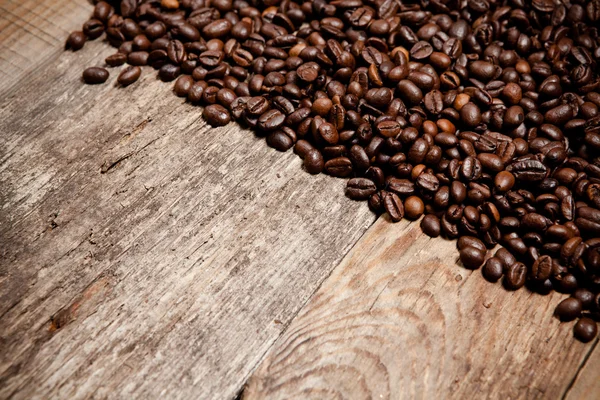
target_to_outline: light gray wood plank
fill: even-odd
[[[234,125],[210,130],[200,118],[200,111],[169,93],[172,86],[156,81],[155,72],[148,69],[142,81],[126,89],[115,89],[115,71],[105,86],[84,86],[80,81],[81,67],[101,61],[111,50],[97,42],[82,52],[64,54],[0,104],[0,188],[0,240],[2,247],[0,266],[0,397],[22,398],[158,398],[233,398],[259,361],[302,305],[374,220],[366,205],[348,200],[343,195],[344,181],[322,176],[312,177],[301,170],[300,160],[290,152],[284,155],[266,147],[265,141]]]

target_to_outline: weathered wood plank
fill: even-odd
[[[81,67],[102,61],[111,50],[97,42],[82,52],[63,54],[0,104],[0,243],[0,398],[67,398],[108,397],[231,398],[240,390],[245,380],[288,323],[374,219],[365,204],[352,202],[343,197],[344,182],[323,176],[313,177],[301,171],[299,158],[290,153],[282,154],[266,147],[264,141],[232,124],[221,129],[208,129],[196,109],[167,92],[171,87],[155,80],[155,72],[148,72],[138,84],[121,90],[114,89],[115,71],[107,85],[89,87],[80,83]]]
[[[457,265],[455,242],[426,238],[420,232],[418,224],[405,222],[392,224],[382,218],[366,233],[298,315],[251,378],[244,394],[245,399],[330,398],[375,399],[424,398],[557,398],[565,391],[592,345],[579,343],[572,336],[572,325],[559,323],[552,315],[553,307],[562,296],[556,293],[545,297],[523,290],[509,294],[499,284],[493,285],[483,280],[479,271],[472,272]]]
[[[595,342],[593,350],[579,371],[571,386],[563,397],[567,400],[577,400],[596,399],[600,397],[600,352],[598,342]]]
[[[91,3],[85,0],[0,0],[0,93],[6,92],[25,77],[27,73],[35,69],[62,50],[65,40],[70,32],[77,29],[81,29],[81,25],[89,16],[92,10]]]

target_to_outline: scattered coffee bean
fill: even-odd
[[[130,85],[138,80],[141,75],[141,68],[137,66],[129,66],[121,72],[118,78],[118,83],[124,87]]]
[[[86,69],[83,73],[83,80],[88,84],[100,84],[105,83],[109,76],[109,72],[106,69],[98,67],[91,67]]]
[[[575,298],[567,298],[559,303],[555,310],[555,314],[563,321],[571,321],[580,316],[582,311],[582,305],[581,301]]]
[[[589,342],[597,336],[597,326],[596,322],[592,319],[587,317],[583,317],[575,324],[574,329],[574,334],[576,338],[585,343]]]

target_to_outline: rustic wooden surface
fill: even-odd
[[[235,398],[245,386],[244,398],[320,398],[483,397],[597,398],[600,358],[595,343],[584,345],[571,339],[571,324],[559,324],[550,314],[560,295],[542,297],[523,291],[511,294],[457,265],[453,242],[425,238],[414,223],[391,224],[380,218],[358,242],[374,219],[365,205],[343,198],[343,181],[303,173],[295,155],[278,153],[236,125],[208,130],[196,109],[167,93],[171,86],[156,81],[150,69],[139,83],[123,90],[115,89],[115,71],[106,86],[82,86],[79,76],[84,66],[99,65],[112,50],[98,41],[77,53],[61,52],[66,35],[84,22],[92,7],[85,0],[0,1],[0,279],[0,398]]]

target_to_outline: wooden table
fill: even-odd
[[[170,94],[171,86],[157,81],[153,71],[147,70],[141,82],[125,89],[115,88],[116,71],[104,86],[85,86],[79,81],[84,66],[100,65],[113,50],[98,40],[79,53],[62,52],[64,38],[86,20],[92,8],[86,0],[0,0],[0,398],[236,398],[423,398],[598,398],[600,394],[598,340],[586,345],[572,339],[572,324],[560,324],[551,314],[563,295],[542,296],[523,290],[512,294],[458,265],[454,242],[424,237],[416,223],[391,224],[385,217],[376,219],[364,203],[352,202],[343,196],[344,181],[322,175],[315,177],[302,172],[298,157],[269,149],[261,139],[233,124],[212,130],[200,119],[200,111]]]

